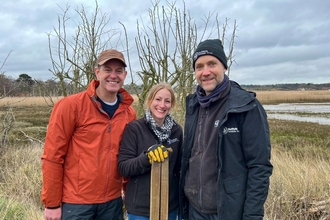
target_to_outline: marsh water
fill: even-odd
[[[330,125],[330,103],[281,103],[283,104],[271,105],[263,105],[267,113],[268,118],[288,120],[292,120],[310,122],[328,125]]]

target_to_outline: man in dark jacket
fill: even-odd
[[[193,56],[193,66],[198,85],[195,93],[188,96],[186,100],[186,114],[184,132],[184,143],[180,184],[182,205],[181,214],[183,219],[196,220],[213,220],[217,219],[226,220],[255,219],[262,219],[264,215],[264,204],[267,197],[269,186],[269,178],[272,173],[272,165],[270,161],[271,147],[270,143],[269,128],[265,111],[254,93],[246,91],[235,82],[230,80],[225,73],[227,69],[227,61],[221,41],[217,39],[211,39],[200,42]]]

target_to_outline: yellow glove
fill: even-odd
[[[147,153],[147,155],[149,159],[150,164],[152,164],[152,161],[159,162],[163,162],[166,157],[167,159],[168,155],[168,150],[163,145],[155,144],[148,148]]]

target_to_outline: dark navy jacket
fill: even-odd
[[[270,141],[269,128],[266,114],[261,104],[255,97],[255,93],[246,91],[239,86],[236,82],[230,80],[231,86],[229,96],[224,106],[224,114],[219,118],[217,142],[217,164],[213,165],[217,167],[218,172],[217,177],[217,210],[218,218],[222,220],[258,219],[262,219],[264,214],[264,210],[263,206],[267,197],[269,185],[269,178],[272,173],[272,165],[270,161],[271,146]],[[189,160],[194,140],[196,125],[200,106],[195,93],[187,97],[186,102],[186,114],[184,132],[184,140],[180,184],[181,214],[184,220],[188,218],[188,201],[184,194],[183,188],[185,183],[185,177],[189,164]]]
[[[179,179],[181,163],[183,134],[181,126],[176,123],[174,124],[169,138],[162,143],[159,143],[159,140],[150,127],[146,122],[144,118],[140,118],[140,119],[130,122],[126,127],[122,137],[118,158],[118,168],[120,173],[125,177],[129,177],[126,187],[125,202],[126,208],[129,213],[136,215],[149,216],[150,210],[150,189],[151,167],[146,152],[149,147],[155,144],[163,144],[167,148],[172,147],[173,152],[169,154],[169,212],[179,208]]]

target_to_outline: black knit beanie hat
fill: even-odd
[[[227,69],[228,68],[227,63],[227,59],[223,49],[223,47],[220,39],[209,39],[199,43],[193,56],[193,68],[195,71],[195,63],[198,58],[205,55],[211,55],[215,57],[224,65],[225,69]]]

